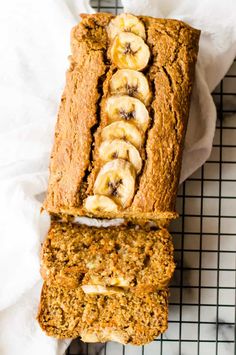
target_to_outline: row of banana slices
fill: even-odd
[[[108,27],[108,35],[111,41],[110,57],[112,62],[118,69],[111,79],[109,85],[109,91],[111,95],[106,101],[105,106],[105,111],[108,118],[108,125],[102,129],[101,134],[102,143],[99,148],[99,157],[104,163],[96,178],[93,189],[94,195],[88,197],[85,201],[85,209],[91,212],[101,211],[110,212],[116,212],[119,207],[126,208],[131,204],[135,191],[135,183],[137,174],[139,174],[142,168],[142,159],[140,153],[144,140],[146,131],[150,122],[150,118],[146,106],[150,104],[151,94],[148,82],[145,76],[139,71],[146,67],[149,61],[150,55],[149,48],[144,41],[146,37],[144,25],[137,17],[129,14],[123,14],[114,18],[110,23]]]

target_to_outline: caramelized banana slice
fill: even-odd
[[[113,19],[110,22],[107,29],[109,38],[112,40],[116,37],[115,36],[121,32],[131,32],[139,36],[145,40],[146,39],[145,28],[142,22],[135,16],[130,14],[124,13],[117,16]]]
[[[150,103],[151,97],[151,93],[148,82],[145,76],[141,73],[137,71],[128,69],[121,69],[116,72],[112,77],[109,84],[110,90],[111,95],[128,95],[136,98],[142,101],[146,106]]]
[[[139,100],[135,98],[125,95],[121,96],[111,96],[106,102],[105,109],[110,121],[115,121],[123,119],[123,120],[128,121],[135,124],[145,132],[147,130],[150,120],[149,114],[144,104]]]
[[[115,159],[105,164],[100,171],[97,176],[94,185],[94,193],[97,194],[106,196],[111,197],[120,205],[124,208],[129,206],[133,198],[135,189],[135,179],[136,177],[135,170],[129,162],[122,159]]]
[[[137,127],[130,123],[123,121],[118,121],[114,122],[102,129],[101,136],[103,141],[107,140],[122,139],[131,143],[138,149],[142,146],[143,140],[143,138],[140,132]]]
[[[111,59],[114,64],[120,69],[127,69],[140,70],[144,69],[147,65],[149,61],[150,56],[150,52],[149,48],[145,43],[142,38],[132,33],[122,32],[116,36],[112,44],[111,49]]]
[[[84,203],[84,207],[87,211],[92,212],[97,212],[101,211],[108,212],[117,212],[117,204],[110,198],[106,196],[97,195],[93,195],[86,198]]]
[[[104,141],[101,145],[99,149],[99,155],[102,160],[106,162],[114,159],[119,158],[129,161],[134,167],[138,175],[142,167],[142,160],[140,156],[139,152],[135,147],[134,145],[121,139],[114,139],[116,140],[112,140]]]

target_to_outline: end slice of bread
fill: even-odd
[[[167,306],[168,290],[149,293],[139,296],[129,292],[106,296],[102,295],[87,295],[79,288],[69,290],[64,288],[49,286],[44,282],[41,296],[41,300],[38,313],[38,320],[41,327],[47,335],[62,339],[81,337],[82,340],[88,342],[96,342],[117,341],[124,344],[128,344],[140,345],[148,343],[167,329],[168,310]]]

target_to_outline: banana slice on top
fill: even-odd
[[[117,204],[110,198],[106,196],[97,195],[93,195],[86,198],[84,203],[84,207],[87,211],[92,212],[104,211],[105,212],[117,212],[118,208]]]
[[[143,138],[140,132],[137,127],[130,123],[123,121],[117,121],[115,122],[114,122],[102,129],[101,133],[101,137],[103,141],[107,140],[122,139],[131,143],[138,149],[141,147],[143,142]]]
[[[111,49],[111,54],[110,52],[112,62],[120,69],[127,69],[140,70],[144,69],[147,65],[150,57],[150,52],[149,48],[142,38],[132,33],[122,32],[116,36],[112,44]]]
[[[121,69],[116,72],[112,77],[109,84],[110,92],[113,95],[128,95],[136,98],[140,100],[147,106],[151,99],[151,92],[149,86],[148,81],[144,75],[144,74],[134,70],[128,69]]]
[[[139,100],[129,96],[125,95],[123,96],[111,96],[106,102],[105,110],[110,120],[113,121],[124,119],[123,120],[132,122],[135,124],[145,132],[148,127],[150,119],[149,114],[144,104]]]
[[[93,190],[95,194],[111,197],[120,205],[124,208],[129,206],[133,198],[135,190],[135,179],[136,177],[135,170],[132,165],[132,164],[125,160],[121,159],[114,159],[114,160],[107,162],[101,169],[97,176],[95,181]]]
[[[113,140],[107,140],[103,142],[99,148],[99,155],[102,160],[106,162],[115,159],[120,158],[129,161],[134,167],[137,173],[137,174],[141,171],[142,165],[142,160],[138,150],[136,149],[134,145],[121,139],[117,139]]]
[[[110,22],[107,29],[109,38],[112,40],[116,37],[115,36],[121,32],[131,32],[143,38],[144,40],[146,37],[145,28],[142,22],[135,16],[130,14],[124,13],[121,14],[117,16],[112,20]]]

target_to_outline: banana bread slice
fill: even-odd
[[[152,230],[148,232],[138,228],[126,227],[99,228],[69,223],[65,223],[53,222],[41,252],[41,274],[48,284],[57,285],[69,288],[75,288],[82,285],[85,292],[113,292],[129,288],[137,292],[150,292],[167,287],[175,268],[172,238],[166,229]],[[96,286],[103,286],[101,287],[96,290]]]
[[[155,293],[150,293],[140,296],[135,295],[131,293],[111,295],[107,296],[101,295],[85,295],[81,288],[71,289],[70,290],[58,287],[49,286],[45,282],[41,294],[41,299],[37,318],[40,325],[47,335],[62,339],[63,338],[72,338],[81,337],[84,342],[97,342],[116,341],[125,344],[141,345],[150,342],[156,337],[167,329],[168,310],[167,305],[168,291],[159,291]]]
[[[71,36],[71,48],[70,67],[67,73],[66,85],[59,111],[50,166],[50,174],[48,191],[44,206],[47,211],[58,214],[63,213],[76,216],[83,215],[105,218],[123,218],[139,221],[154,220],[160,225],[176,217],[175,204],[181,166],[182,154],[191,98],[200,32],[181,21],[123,14],[116,16],[104,13],[89,15],[83,15],[81,23],[73,28]]]

